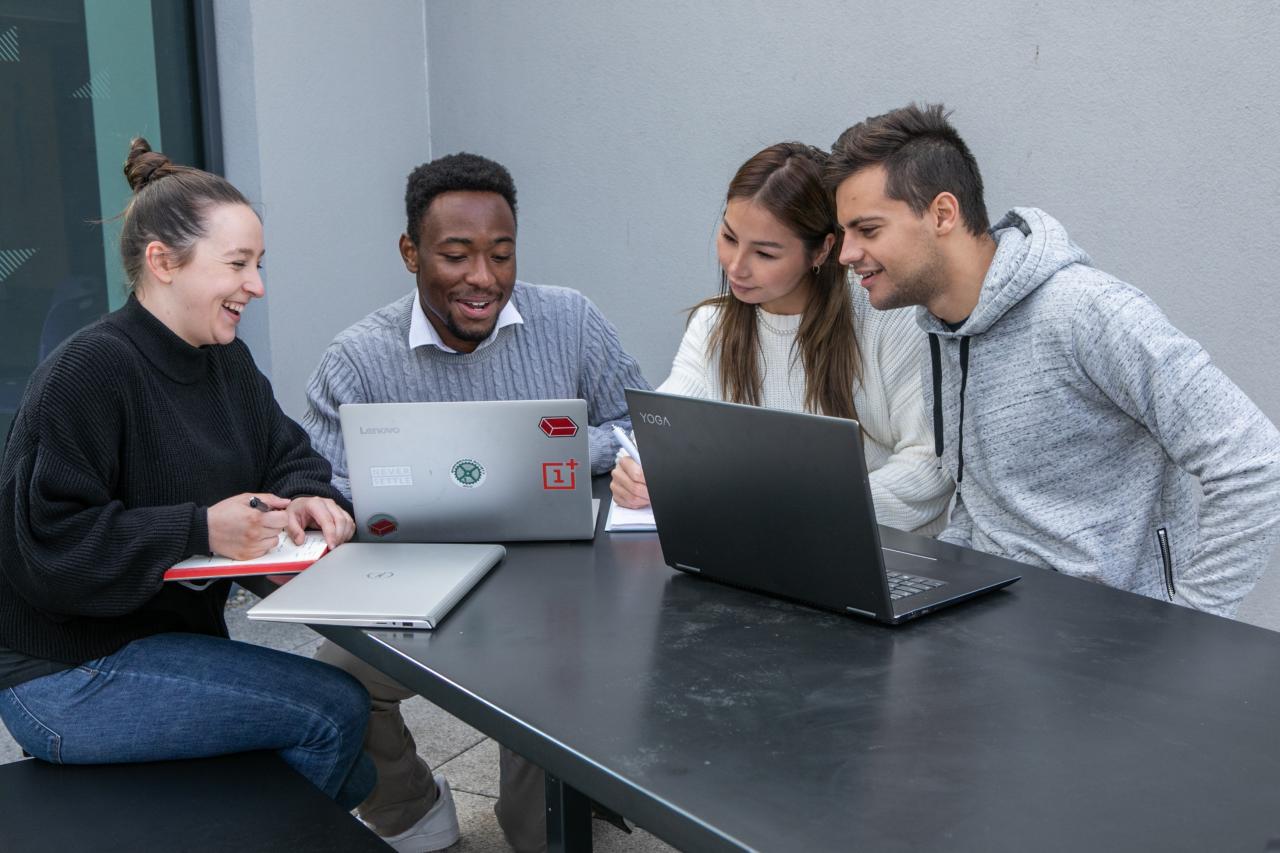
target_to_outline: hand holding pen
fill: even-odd
[[[638,509],[648,506],[650,502],[638,449],[626,432],[614,425],[613,430],[626,455],[620,456],[612,472],[611,491],[615,503],[626,508]]]
[[[279,535],[289,520],[284,510],[292,503],[289,499],[269,494],[246,494],[231,496],[207,509],[208,546],[211,552],[231,559],[251,559],[265,554],[279,544]]]

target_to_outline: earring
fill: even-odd
[[[816,277],[820,274],[821,266],[819,265],[814,265],[812,268],[812,274]]]

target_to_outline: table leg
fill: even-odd
[[[545,779],[547,818],[547,853],[589,853],[592,849],[592,824],[589,798],[547,772]]]

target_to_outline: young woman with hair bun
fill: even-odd
[[[318,528],[332,548],[350,538],[354,527],[344,499],[330,487],[330,467],[281,409],[236,331],[243,312],[265,291],[258,268],[264,252],[261,222],[242,194],[221,177],[174,163],[137,138],[123,170],[135,194],[124,213],[120,248],[131,294],[123,307],[72,336],[36,369],[25,392],[0,462],[0,718],[20,745],[38,759],[60,763],[141,762],[270,749],[346,808],[354,807],[374,785],[372,763],[360,750],[369,709],[368,695],[355,679],[323,663],[230,640],[222,614],[231,582],[225,579],[198,590],[161,579],[167,568],[192,555],[214,553],[238,559],[257,557],[276,545],[281,532],[300,542],[304,528]]]
[[[857,419],[861,424],[874,504],[880,523],[911,531],[934,534],[944,526],[953,483],[935,463],[920,381],[924,341],[910,311],[879,312],[871,307],[863,288],[850,285],[845,268],[839,264],[838,229],[834,201],[821,181],[826,154],[798,141],[769,146],[745,162],[731,180],[716,242],[721,271],[720,293],[694,307],[668,379],[657,389],[662,392]],[[633,509],[649,504],[641,465],[621,454],[610,484],[615,502]]]

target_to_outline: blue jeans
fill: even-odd
[[[131,642],[115,653],[58,673],[40,677],[0,692],[0,718],[20,746],[35,757],[52,763],[79,764],[138,762],[205,757],[244,751],[271,750],[345,809],[355,808],[373,788],[377,772],[361,748],[370,708],[369,695],[356,679],[334,667],[305,658],[223,638],[168,632]]]

